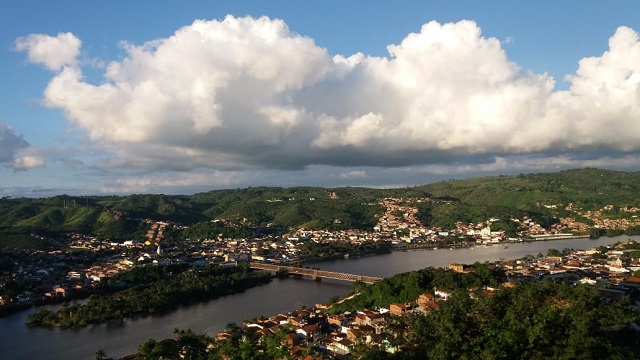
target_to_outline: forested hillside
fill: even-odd
[[[484,221],[491,217],[505,219],[527,216],[544,225],[553,224],[555,218],[568,215],[565,208],[570,203],[584,211],[599,209],[610,203],[617,207],[640,207],[640,173],[590,169],[564,171],[556,173],[490,177],[447,181],[420,186],[391,189],[294,187],[290,188],[266,187],[220,190],[190,195],[157,195],[145,194],[126,196],[72,196],[64,195],[48,198],[0,198],[0,230],[6,236],[0,237],[0,247],[15,243],[22,233],[26,237],[33,232],[49,235],[70,232],[93,234],[120,240],[144,234],[149,227],[140,220],[147,219],[191,225],[216,219],[226,219],[251,229],[277,226],[287,230],[303,227],[309,229],[372,229],[385,210],[378,201],[386,197],[431,199],[413,205],[420,209],[416,217],[426,225],[451,229],[457,220],[466,223]]]
[[[447,196],[468,204],[511,207],[521,209],[529,209],[539,203],[544,204],[572,203],[587,210],[593,210],[601,208],[607,204],[615,204],[619,206],[640,205],[640,173],[604,170],[588,168],[589,169],[569,170],[553,173],[523,174],[516,176],[503,176],[476,178],[465,180],[453,180],[420,186],[419,188],[433,195],[442,197]]]

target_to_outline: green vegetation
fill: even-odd
[[[426,313],[411,313],[401,317],[391,316],[386,319],[384,336],[402,349],[392,355],[377,346],[356,342],[351,349],[351,358],[358,359],[603,359],[633,359],[639,338],[627,325],[638,320],[627,299],[616,302],[607,302],[595,288],[570,285],[547,281],[520,284],[512,288],[500,288],[490,295],[477,291],[472,297],[466,288],[486,284],[495,284],[502,280],[503,274],[486,264],[475,263],[473,267],[475,274],[459,274],[444,270],[430,268],[395,276],[367,287],[362,284],[356,285],[362,293],[340,305],[334,305],[333,310],[339,312],[380,305],[386,307],[395,302],[414,302],[419,295],[431,291],[435,285],[454,290],[448,300],[439,302],[439,309]],[[186,330],[175,330],[176,339],[160,341],[150,339],[139,346],[136,359],[176,358],[182,356],[191,359],[289,359],[300,358],[311,353],[312,349],[304,348],[294,355],[284,341],[291,329],[279,329],[260,338],[255,332],[255,328],[242,328],[230,323],[225,331],[227,336],[220,339]]]
[[[240,291],[270,281],[272,275],[261,272],[251,272],[247,266],[235,268],[222,268],[212,265],[201,267],[187,267],[182,264],[171,267],[164,267],[135,268],[128,273],[119,275],[113,279],[114,287],[127,280],[129,287],[110,296],[92,295],[86,304],[66,306],[56,312],[41,308],[36,312],[29,315],[27,320],[30,325],[73,327],[132,317],[164,312],[174,309],[179,305],[203,301]]]
[[[306,242],[300,245],[300,249],[304,255],[308,258],[330,257],[336,255],[348,254],[352,256],[356,256],[391,253],[391,242],[368,242],[360,244],[353,244],[345,242],[336,242],[324,243]]]
[[[420,188],[436,197],[452,197],[462,202],[477,205],[485,204],[526,210],[536,208],[536,204],[564,204],[573,203],[575,207],[587,210],[597,210],[608,204],[615,204],[619,206],[640,206],[640,199],[633,194],[640,193],[640,173],[615,171],[588,168],[586,169],[561,171],[556,173],[524,174],[516,176],[505,176],[478,178],[455,181],[448,181],[421,186]]]
[[[227,325],[226,332],[230,335],[223,340],[216,340],[205,334],[197,334],[190,330],[174,330],[175,339],[169,339],[161,341],[150,339],[142,343],[138,348],[138,352],[133,359],[172,359],[182,357],[195,360],[200,359],[251,359],[256,360],[301,358],[312,353],[309,349],[302,349],[296,357],[291,356],[284,342],[286,335],[284,331],[279,330],[272,334],[265,335],[260,342],[256,341],[255,330],[251,329],[242,329],[234,323]]]
[[[24,228],[20,228],[0,227],[0,250],[8,250],[13,249],[33,251],[40,250],[49,250],[59,247],[53,242],[44,240],[34,233]]]
[[[581,286],[576,287],[545,281],[529,284],[524,284],[512,289],[502,289],[490,297],[481,295],[476,299],[471,299],[465,291],[456,292],[453,297],[442,303],[439,310],[427,316],[410,317],[408,323],[410,334],[407,340],[416,347],[404,354],[401,358],[432,358],[447,359],[462,358],[523,359],[564,358],[569,359],[588,358],[627,359],[633,357],[631,350],[635,345],[638,336],[625,326],[635,319],[634,311],[625,302],[609,303],[594,289]]]
[[[484,285],[497,285],[504,277],[503,271],[482,263],[476,263],[472,266],[475,272],[469,273],[458,273],[439,268],[429,268],[396,275],[378,282],[371,286],[359,289],[360,295],[336,305],[331,308],[331,313],[342,313],[346,311],[354,311],[367,308],[387,307],[391,303],[403,303],[415,301],[419,295],[437,288],[453,290],[459,289],[464,290],[471,288],[479,288]]]
[[[565,207],[572,202],[574,208],[584,212],[602,209],[605,205],[614,204],[614,208],[603,213],[607,217],[617,219],[630,217],[633,213],[619,211],[619,207],[640,207],[640,173],[590,169],[561,171],[557,173],[491,177],[442,182],[420,186],[394,189],[294,187],[290,188],[258,187],[214,191],[187,196],[149,195],[75,197],[64,195],[44,199],[0,198],[0,227],[10,235],[0,236],[0,247],[14,247],[37,248],[41,245],[19,234],[34,232],[49,235],[71,232],[92,234],[119,241],[132,239],[141,240],[148,227],[141,219],[166,220],[192,227],[186,230],[167,231],[169,239],[180,241],[221,235],[247,237],[255,235],[259,227],[279,227],[286,231],[298,228],[335,230],[346,229],[358,229],[371,230],[384,210],[377,202],[384,197],[405,198],[431,198],[431,202],[410,203],[420,209],[416,217],[426,225],[452,229],[456,222],[475,223],[493,218],[502,219],[493,226],[512,235],[518,230],[508,219],[528,217],[544,227],[557,222],[557,218],[570,215]],[[224,219],[234,223],[234,228],[211,223],[215,219]],[[614,235],[612,231],[606,232],[595,231],[591,236]],[[640,234],[640,226],[628,230],[628,234]],[[588,219],[578,217],[577,221],[589,223]]]
[[[626,325],[638,319],[627,300],[609,303],[593,288],[582,286],[573,286],[547,281],[520,284],[514,288],[501,288],[489,296],[483,293],[476,293],[472,298],[466,288],[493,281],[502,276],[499,272],[491,274],[491,269],[483,264],[475,264],[477,274],[457,274],[439,269],[427,269],[395,276],[370,286],[358,296],[332,308],[332,312],[340,313],[346,310],[376,306],[386,306],[395,302],[413,302],[420,293],[430,292],[433,286],[454,289],[453,294],[448,300],[439,303],[439,310],[425,314],[413,314],[397,319],[395,325],[404,336],[395,338],[400,345],[410,345],[394,356],[374,348],[366,350],[360,358],[367,359],[521,359],[564,358],[569,359],[586,358],[628,359],[632,357],[639,336]]]

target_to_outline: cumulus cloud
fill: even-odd
[[[12,167],[17,170],[24,170],[28,169],[41,167],[45,166],[45,161],[41,157],[29,155],[25,155],[20,157],[15,160]]]
[[[576,75],[566,77],[571,84],[570,91],[554,93],[552,111],[563,113],[567,125],[573,127],[573,135],[569,144],[575,146],[604,147],[624,151],[637,150],[640,146],[640,74],[640,44],[637,32],[627,27],[620,27],[609,40],[609,50],[599,57],[584,58],[580,62]]]
[[[348,179],[360,179],[368,177],[366,171],[362,170],[352,170],[347,172],[342,173],[339,175],[341,178]]]
[[[0,163],[6,164],[13,162],[15,156],[17,151],[22,148],[28,147],[29,143],[21,136],[15,134],[14,129],[4,122],[0,121]]]
[[[4,122],[0,121],[0,165],[17,170],[24,170],[36,167],[41,167],[45,165],[45,163],[43,159],[35,154],[31,154],[29,151],[29,143],[20,135],[16,135],[14,129]]]
[[[398,44],[388,45],[389,57],[374,57],[363,54],[331,55],[308,38],[292,32],[282,20],[227,17],[223,20],[197,21],[176,31],[172,36],[138,45],[123,42],[124,58],[107,64],[102,84],[87,83],[80,68],[73,65],[81,43],[71,34],[62,34],[55,38],[35,34],[16,42],[16,48],[28,50],[29,59],[59,71],[44,90],[45,105],[63,110],[74,125],[87,132],[91,140],[113,149],[116,156],[105,164],[112,167],[195,169],[300,168],[312,165],[395,166],[453,163],[462,159],[476,161],[515,154],[559,154],[604,150],[620,158],[640,149],[640,43],[636,31],[622,26],[609,40],[609,50],[600,56],[581,60],[576,74],[568,77],[571,87],[566,91],[554,91],[554,78],[522,69],[508,58],[499,39],[483,36],[480,27],[472,21],[442,24],[430,21],[417,32],[409,34]]]
[[[75,66],[80,53],[81,41],[71,33],[59,33],[56,37],[43,34],[32,34],[28,36],[19,38],[15,42],[15,49],[18,51],[26,51],[29,62],[42,64],[48,69],[56,71],[65,66]]]

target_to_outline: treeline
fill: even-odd
[[[310,241],[301,244],[299,248],[304,257],[308,259],[334,256],[348,254],[351,256],[358,256],[390,253],[392,245],[390,242],[385,241],[369,242],[357,244],[354,244],[346,242],[338,242],[318,243]]]
[[[452,200],[447,202],[432,202],[415,204],[419,211],[416,216],[424,225],[428,226],[439,227],[443,229],[454,229],[458,221],[464,224],[484,222],[492,218],[496,218],[502,220],[492,225],[492,229],[499,230],[503,230],[510,236],[515,236],[518,230],[518,225],[509,219],[522,219],[525,217],[529,218],[544,227],[548,227],[559,221],[549,212],[534,206],[526,210],[514,207],[499,205],[493,205],[489,203],[481,204],[475,204],[458,200]]]
[[[243,226],[223,230],[218,233],[241,236],[255,233],[255,228],[279,226],[287,231],[296,228],[337,230],[352,229],[372,230],[383,211],[377,200],[387,197],[404,198],[429,198],[434,201],[418,203],[418,217],[425,225],[451,229],[457,220],[466,223],[484,221],[493,216],[508,222],[501,224],[510,235],[517,231],[507,220],[526,216],[542,226],[552,225],[556,219],[571,214],[563,207],[570,203],[583,211],[600,209],[611,203],[615,207],[605,214],[611,218],[630,217],[631,213],[619,211],[620,206],[640,207],[640,173],[589,169],[563,171],[556,173],[490,177],[448,181],[420,186],[392,189],[295,187],[289,188],[267,187],[221,190],[191,195],[164,195],[148,194],[125,196],[77,196],[61,195],[44,199],[22,198],[14,199],[5,197],[0,200],[0,226],[9,229],[8,233],[15,234],[15,230],[27,230],[50,234],[73,232],[96,235],[115,240],[142,239],[149,226],[140,221],[145,218],[168,221],[197,227],[189,232],[173,232],[176,239],[197,237],[219,230],[206,223],[213,219],[226,219]],[[16,237],[0,238],[0,247],[14,247]],[[34,247],[34,242],[23,236],[25,246]],[[554,208],[543,205],[561,205]]]
[[[154,339],[150,339],[139,345],[137,354],[131,357],[136,360],[149,359],[172,359],[183,358],[195,360],[216,359],[247,359],[258,360],[289,359],[300,359],[306,356],[320,354],[307,348],[299,348],[295,356],[290,353],[289,349],[285,344],[286,334],[294,330],[284,331],[280,330],[264,335],[261,340],[257,342],[256,329],[247,328],[243,329],[239,327],[234,323],[229,323],[226,330],[229,337],[217,340],[206,334],[197,334],[190,330],[184,330],[174,329],[175,338],[158,341]],[[107,354],[100,349],[96,354],[96,358],[105,359]]]
[[[234,226],[226,226],[220,222],[215,222],[207,221],[195,224],[185,229],[180,229],[170,228],[165,231],[164,238],[170,241],[180,242],[191,241],[196,241],[206,239],[215,239],[219,236],[226,238],[251,238],[256,236],[256,228],[251,226],[238,225]]]
[[[371,309],[381,307],[387,307],[391,303],[401,303],[414,302],[422,293],[432,292],[433,287],[447,290],[479,288],[486,285],[496,286],[505,279],[504,272],[500,269],[484,263],[476,263],[471,266],[474,272],[459,273],[444,269],[430,267],[415,271],[395,275],[384,279],[370,286],[358,282],[355,286],[355,291],[360,292],[358,296],[338,304],[332,305],[331,313],[342,313],[348,311],[352,312],[363,309]]]
[[[631,226],[626,229],[622,230],[623,229],[612,229],[590,228],[588,231],[588,235],[592,238],[596,238],[604,236],[610,237],[623,235],[627,235],[631,236],[636,235],[640,235],[640,226]]]
[[[121,276],[118,280],[128,280],[134,285],[124,290],[117,292],[110,296],[92,295],[86,304],[66,306],[55,312],[42,308],[27,317],[27,322],[31,325],[66,327],[86,326],[85,325],[164,312],[175,309],[179,305],[203,301],[244,290],[251,287],[269,282],[271,278],[270,274],[262,272],[251,272],[247,266],[242,266],[231,268],[223,268],[213,265],[184,269],[176,268],[177,271],[186,270],[174,275],[170,272],[158,273],[147,272],[140,270],[138,274]]]

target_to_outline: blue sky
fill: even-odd
[[[638,4],[634,1],[429,1],[332,1],[318,2],[280,1],[155,1],[115,2],[73,1],[7,1],[0,4],[0,177],[0,195],[41,196],[62,193],[80,194],[160,192],[181,193],[261,185],[280,186],[308,185],[331,186],[408,186],[451,178],[546,171],[591,166],[637,171],[640,164],[640,58]]]

